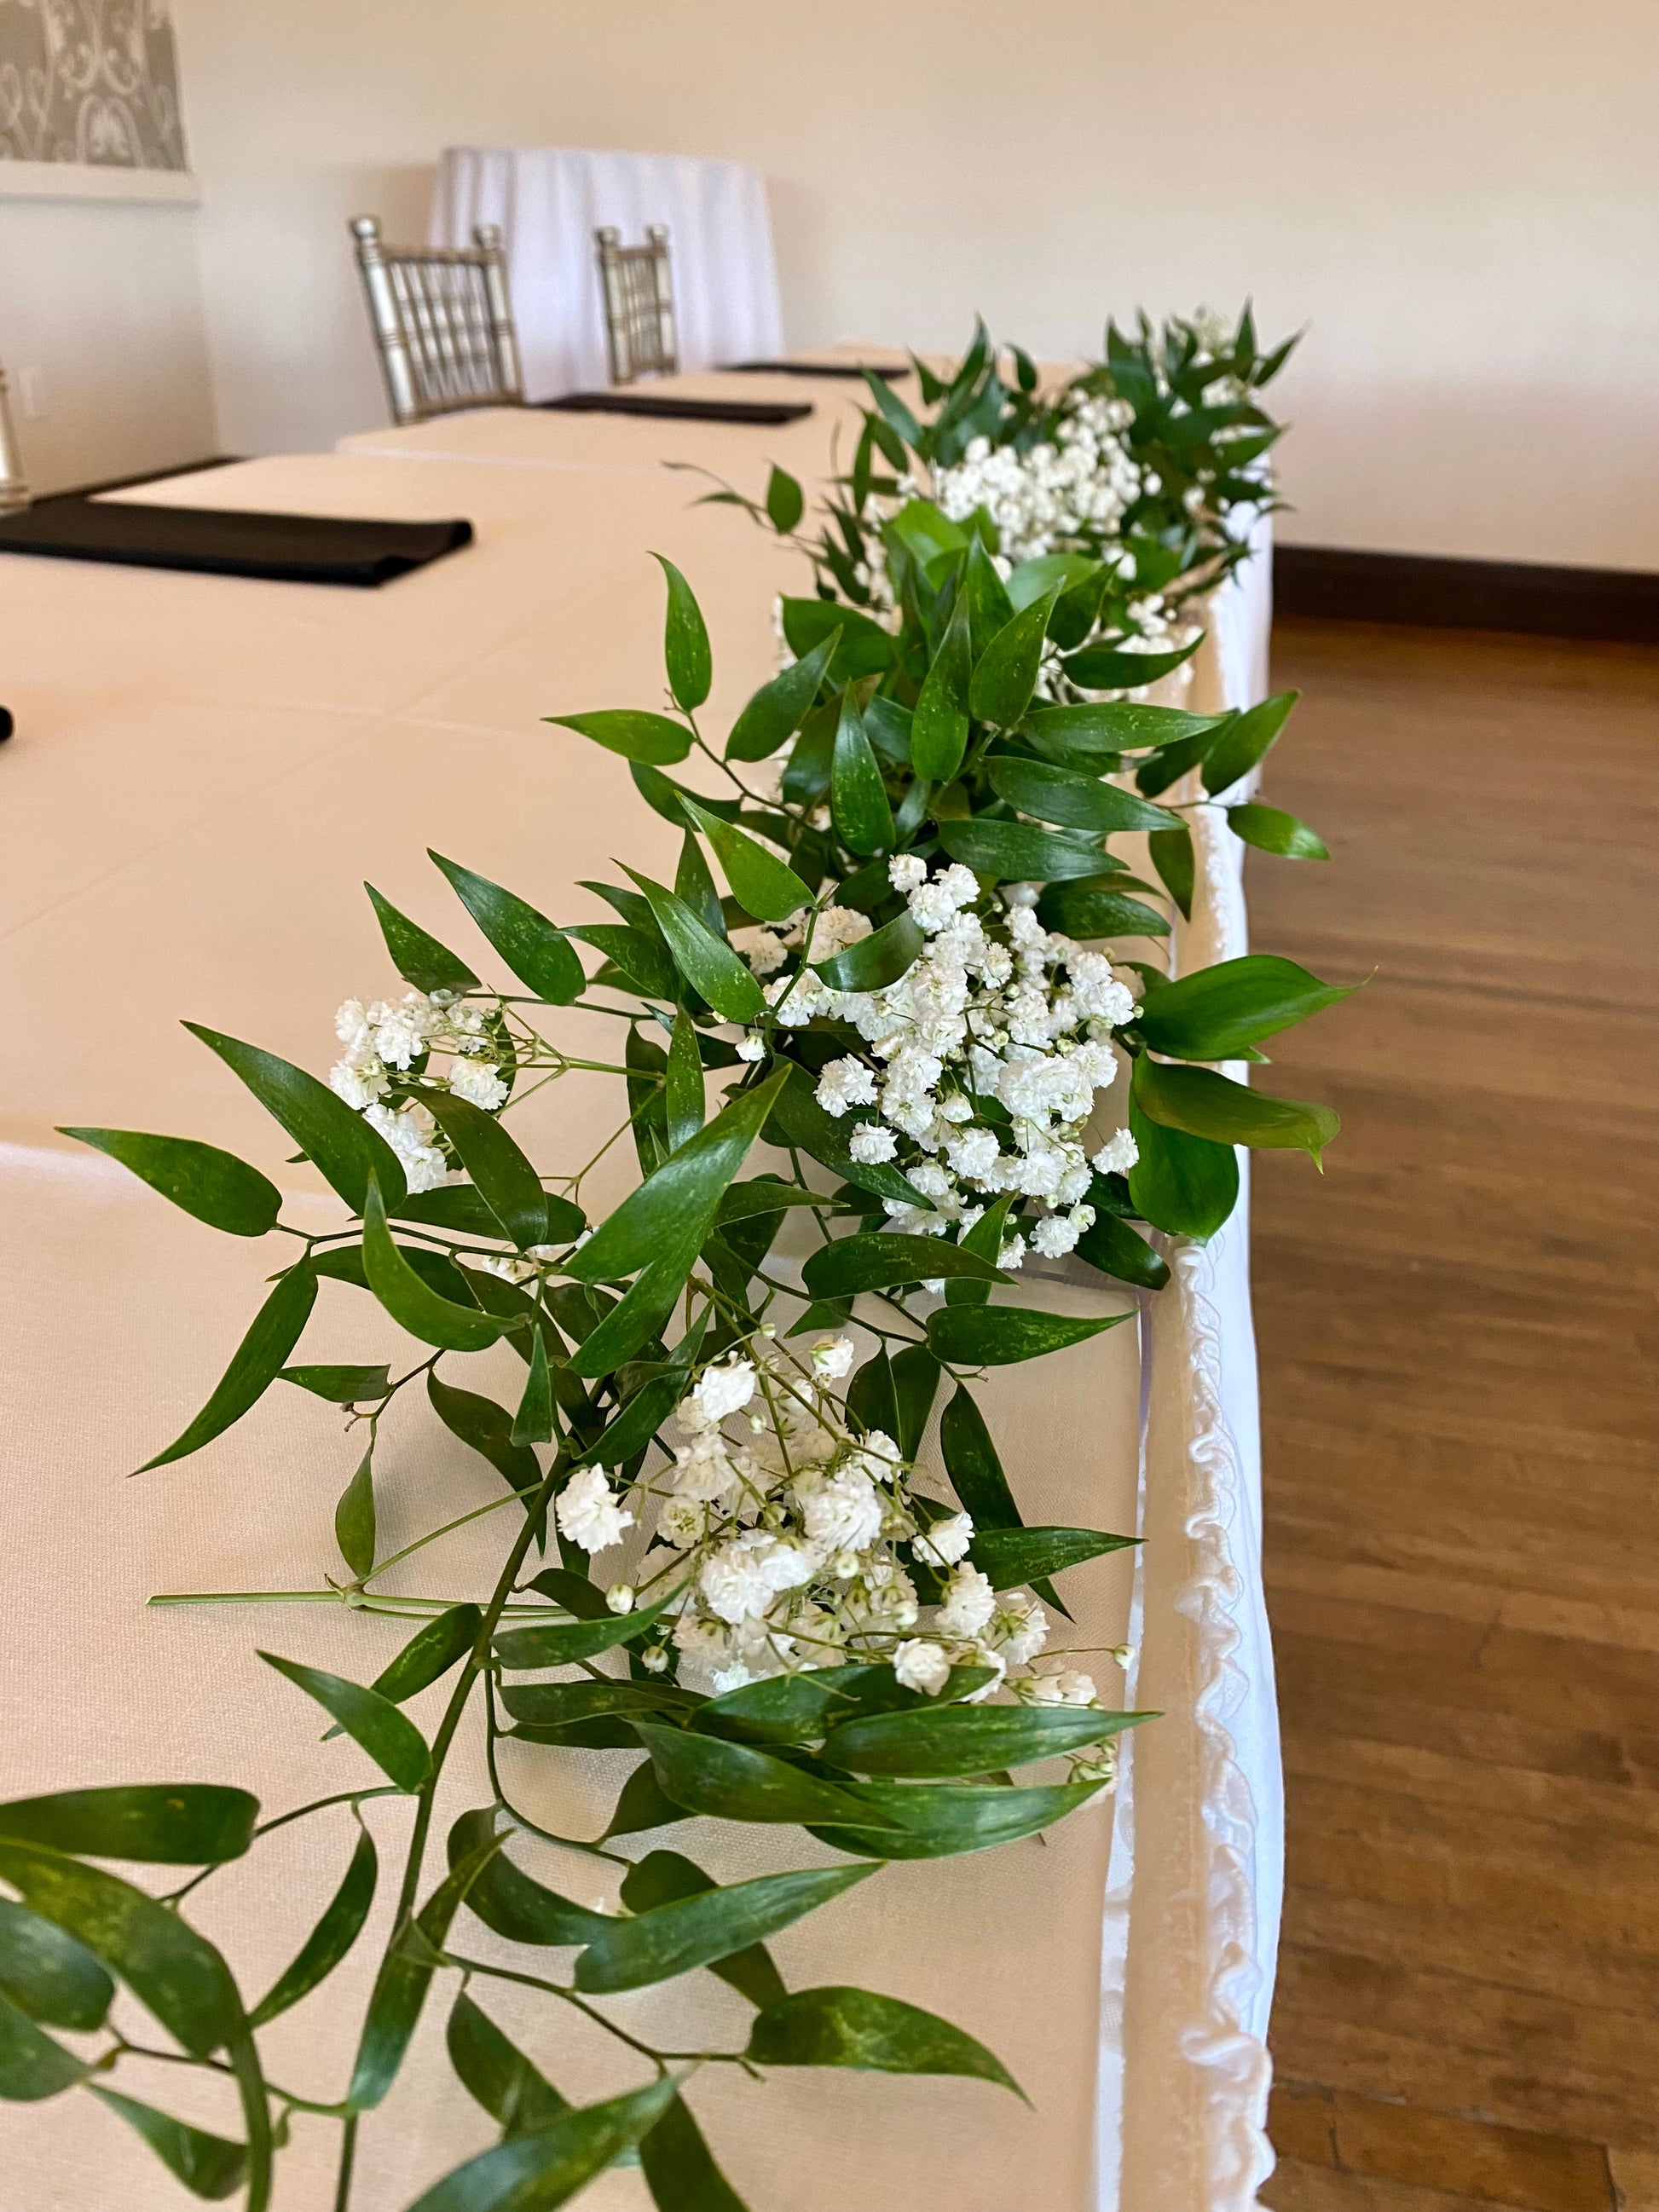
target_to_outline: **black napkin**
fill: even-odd
[[[471,542],[472,525],[465,520],[415,522],[258,513],[64,498],[46,500],[0,520],[0,551],[283,580],[375,587]]]
[[[603,412],[675,419],[775,426],[804,418],[814,411],[811,402],[753,401],[649,393],[623,389],[613,391],[579,392],[534,404],[544,410],[578,412]]]
[[[908,365],[814,362],[803,360],[778,359],[750,361],[729,365],[734,374],[765,373],[801,377],[862,380],[866,369],[885,382],[892,383],[909,377],[913,373]]]

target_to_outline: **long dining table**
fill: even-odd
[[[0,1092],[0,1313],[4,1313],[3,1796],[138,1778],[242,1782],[273,1812],[318,1796],[355,1750],[327,1748],[255,1644],[368,1680],[396,1647],[399,1626],[330,1605],[145,1608],[154,1593],[316,1589],[335,1559],[331,1519],[349,1446],[301,1392],[279,1389],[200,1457],[126,1480],[201,1404],[245,1327],[274,1257],[204,1230],[58,1130],[91,1124],[200,1136],[254,1160],[291,1195],[291,1218],[329,1218],[331,1204],[252,1099],[179,1024],[185,1017],[325,1070],[337,1003],[395,985],[362,881],[471,955],[479,945],[426,855],[432,847],[574,922],[604,912],[579,881],[627,861],[672,872],[676,834],[640,803],[623,763],[541,718],[661,700],[662,554],[691,579],[714,636],[716,728],[775,666],[775,594],[807,587],[797,556],[725,506],[697,505],[698,468],[755,493],[775,461],[816,486],[846,461],[858,392],[842,379],[707,374],[661,390],[811,403],[808,416],[767,426],[514,408],[348,438],[338,451],[238,462],[110,495],[145,503],[412,520],[465,516],[474,543],[375,592],[0,556],[4,695],[18,727],[0,754],[0,987],[11,1030]],[[816,2212],[832,2195],[994,2212],[1244,2212],[1271,2161],[1261,2129],[1283,1838],[1272,1670],[1260,1571],[1260,1487],[1245,1207],[1208,1245],[1171,1244],[1172,1284],[1124,1327],[1032,1371],[1001,1370],[986,1397],[1030,1518],[1109,1527],[1145,1540],[1099,1569],[1077,1609],[1080,1643],[1135,1646],[1126,1701],[1162,1717],[1129,1737],[1119,1791],[1038,1844],[892,1869],[775,1943],[787,1979],[860,1982],[940,2011],[993,2045],[1024,2084],[1030,2108],[978,2084],[836,2073],[693,2091],[704,2126],[753,2212]],[[82,2098],[0,2110],[9,2199],[35,2212],[172,2203],[176,2186],[107,2108]],[[287,1828],[199,1892],[199,1917],[253,1995],[294,1955],[349,1852],[343,1815]],[[392,2212],[491,2135],[444,2064],[434,2018],[386,2109],[353,2205]],[[390,1902],[323,1995],[266,2032],[271,2074],[320,2101],[338,2094]],[[383,1454],[386,1541],[493,1496],[489,1471],[429,1419],[397,1428]],[[1245,705],[1265,690],[1266,524],[1255,559],[1216,596],[1186,702]],[[1239,847],[1205,815],[1193,916],[1170,940],[1177,973],[1246,949]],[[598,1079],[531,1103],[526,1143],[544,1161],[586,1156],[616,1117]],[[509,2005],[501,2018],[573,2100],[626,2087],[599,2037],[546,2049],[544,2021]],[[390,1321],[343,1286],[304,1340],[310,1358],[396,1357]],[[615,1753],[590,1753],[523,1785],[580,1834],[616,1786]],[[232,2125],[215,2082],[154,2062],[123,2062],[121,2085],[204,2125]],[[300,2118],[281,2171],[284,2212],[331,2203],[332,2129]],[[799,1859],[700,1823],[679,1832],[723,1878]],[[476,1528],[444,1546],[444,1587],[471,1589],[490,1556]],[[647,2201],[638,2170],[617,2167],[587,2194],[598,2212],[637,2212]],[[1050,1308],[1109,1304],[1060,1267],[1036,1287]],[[726,2027],[713,1984],[669,2000]],[[526,1851],[525,1864],[568,1888],[592,1875]],[[628,1171],[614,1154],[592,1188],[601,1204],[622,1195]],[[464,1754],[453,1810],[489,1796]]]

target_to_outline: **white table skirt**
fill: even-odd
[[[594,233],[601,225],[618,228],[625,244],[641,244],[650,224],[667,226],[680,362],[689,369],[775,356],[782,347],[782,321],[765,182],[757,169],[733,161],[581,149],[449,148],[443,153],[434,187],[428,242],[443,247],[470,246],[477,223],[495,222],[505,234],[512,299],[528,396],[533,400],[610,384],[610,371]]]
[[[573,511],[570,476],[497,465],[297,457],[146,489],[145,497],[374,513],[474,514],[480,545],[376,595],[9,560],[0,589],[29,675],[18,737],[0,757],[0,832],[33,867],[0,924],[0,990],[27,1049],[0,1077],[0,1200],[9,1226],[0,1283],[20,1309],[6,1379],[7,1584],[0,1668],[11,1708],[5,1794],[134,1775],[243,1778],[275,1803],[310,1793],[316,1749],[249,1654],[255,1638],[356,1672],[362,1625],[329,1614],[143,1616],[151,1588],[312,1582],[340,1471],[313,1480],[311,1409],[273,1403],[203,1460],[125,1485],[121,1474],[198,1403],[247,1312],[251,1258],[49,1134],[60,1120],[185,1131],[221,1140],[292,1181],[271,1125],[174,1020],[186,1013],[321,1065],[335,1000],[391,980],[357,881],[363,874],[445,934],[458,915],[422,858],[428,842],[568,915],[608,853],[669,866],[672,832],[638,805],[622,764],[533,720],[572,707],[656,702],[661,588],[647,544],[683,561],[714,629],[717,720],[768,672],[777,550],[722,509],[686,511],[684,480],[658,475],[651,513],[630,504],[623,471],[591,468],[606,498]],[[1281,1836],[1270,1663],[1261,1611],[1253,1358],[1242,1216],[1209,1249],[1176,1254],[1176,1282],[1152,1308],[1149,1418],[1138,1476],[1133,1331],[1103,1338],[1099,1364],[1070,1369],[1085,1395],[1013,1469],[1056,1517],[1142,1528],[1139,1588],[1102,1572],[1093,1640],[1115,1640],[1134,1606],[1143,1653],[1134,1696],[1166,1716],[1137,1737],[1116,1808],[1051,1844],[884,1877],[781,1945],[787,1972],[860,1979],[935,2006],[988,2039],[1036,2089],[1047,2132],[963,2085],[814,2081],[790,2094],[787,2130],[866,2160],[881,2129],[896,2163],[867,2177],[875,2196],[917,2202],[947,2172],[958,2212],[1055,2211],[1243,2212],[1265,2161],[1261,2124]],[[172,2187],[103,2116],[46,2107],[0,2113],[32,2212],[81,2212],[119,2186],[135,2209],[172,2202]],[[416,2179],[484,2139],[436,2057],[399,2093],[392,2166],[361,2197],[366,2212],[397,2212]],[[1207,852],[1183,965],[1243,948],[1237,848]],[[251,1983],[304,1931],[276,1862],[229,1878],[258,1904]],[[1224,599],[1195,681],[1194,704],[1239,695],[1244,594]],[[294,2046],[333,2078],[364,1950]],[[410,1437],[392,1509],[413,1519],[428,1484],[463,1479],[441,1438]],[[773,2212],[817,2212],[816,2185],[732,2158]],[[360,1300],[326,1330],[331,1356],[371,1357],[380,1319]],[[592,2092],[599,2061],[582,2051],[547,2062],[572,2094]],[[317,1883],[331,1842],[296,1830],[292,1865]],[[292,2191],[295,2212],[327,2202],[303,2148]],[[1025,1978],[1040,1997],[1045,1945],[1064,1998],[1024,2006]],[[599,1110],[571,1103],[556,1124],[562,1146]],[[637,2205],[637,2183],[622,2173],[594,2204]],[[1105,1887],[1102,1981],[1089,1962]],[[1009,1942],[989,1957],[969,1940],[993,1927]],[[35,1721],[52,1698],[70,1721]],[[567,559],[579,510],[582,560]]]

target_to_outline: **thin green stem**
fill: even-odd
[[[504,1506],[520,1503],[517,1492],[509,1492],[434,1528],[388,1557],[362,1578],[361,1587],[366,1589],[368,1583],[384,1575],[391,1567],[447,1534],[473,1521],[498,1511]]]
[[[334,2212],[348,2212],[354,2171],[359,2115],[354,2112],[345,2116],[343,2121],[341,2148],[334,2202]]]

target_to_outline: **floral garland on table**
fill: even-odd
[[[1215,718],[1113,701],[1048,704],[1039,685],[1069,586],[1001,574],[980,535],[908,574],[878,665],[845,611],[745,706],[717,757],[696,723],[712,683],[708,635],[687,580],[666,562],[668,713],[622,708],[554,719],[629,759],[642,796],[683,833],[675,881],[595,884],[617,919],[562,928],[516,892],[433,856],[516,988],[495,989],[422,926],[372,893],[403,997],[343,1006],[329,1082],[239,1039],[198,1029],[343,1201],[337,1228],[283,1224],[281,1193],[252,1165],[201,1141],[106,1129],[74,1130],[210,1226],[255,1239],[283,1231],[288,1260],[209,1403],[152,1468],[211,1443],[280,1379],[341,1410],[362,1450],[335,1512],[343,1570],[302,1597],[417,1624],[371,1684],[264,1654],[380,1771],[268,1822],[246,1790],[217,1785],[90,1789],[0,1807],[0,2094],[38,2098],[85,2085],[199,2194],[270,2203],[274,2159],[295,2123],[340,2128],[337,2209],[349,2207],[362,2124],[391,2089],[438,1975],[456,1976],[447,2051],[501,2139],[426,2190],[414,2212],[561,2203],[634,2147],[662,2212],[738,2208],[693,2114],[699,2068],[824,2065],[1012,2079],[982,2044],[893,1996],[839,1987],[787,1990],[765,1942],[890,1862],[985,1849],[1039,1832],[1112,1785],[1116,1737],[1133,1723],[1054,1635],[1055,1579],[1129,1540],[1097,1529],[1025,1526],[973,1387],[982,1368],[1059,1352],[1127,1318],[1051,1315],[997,1297],[1031,1251],[1154,1289],[1169,1269],[1133,1222],[1207,1236],[1231,1208],[1237,1142],[1322,1148],[1335,1116],[1231,1083],[1212,1069],[1343,994],[1284,959],[1254,955],[1172,981],[1118,948],[1169,931],[1167,901],[1108,848],[1117,833],[1185,838],[1185,813],[1146,798],[1192,767],[1219,793],[1267,750],[1289,703]],[[182,1909],[200,1881],[296,1818],[349,1821],[340,1884],[289,1968],[253,2002]],[[364,1929],[380,1863],[362,1808],[380,1796],[410,1804],[393,1919],[347,2082],[291,2087],[265,2075],[258,2031],[319,1988]],[[503,1492],[384,1555],[374,1489],[380,1436],[420,1398],[504,1480]],[[539,1169],[507,1128],[515,1099],[570,1076],[621,1085],[642,1180],[603,1221],[582,1209],[586,1167]],[[502,1976],[612,2032],[648,2077],[628,2094],[574,2109],[489,2016],[489,1984]],[[107,2014],[118,1978],[177,2045],[159,2055],[216,2072],[240,2099],[239,2139],[179,2121],[108,2086],[137,2047]],[[743,2049],[663,2050],[609,2015],[604,1999],[708,1967],[756,2008]],[[636,1754],[599,1838],[569,1838],[519,1806],[499,1747],[526,1757],[606,1747]],[[656,1834],[690,1814],[809,1830],[836,1862],[721,1886]],[[412,1366],[290,1364],[325,1281],[357,1286],[426,1350]],[[499,1510],[511,1532],[492,1588],[463,1601],[384,1592],[383,1577],[455,1528]],[[440,1779],[468,1711],[482,1720],[493,1796],[452,1823],[442,1869],[429,1870]],[[524,1832],[620,1879],[617,1908],[594,1911],[531,1876],[507,1848]],[[455,1362],[506,1343],[523,1362],[516,1407],[456,1383]],[[617,1057],[575,1058],[549,1032],[572,1006],[616,1021]],[[470,1924],[574,1959],[559,1975],[477,1956]],[[162,1899],[94,1864],[110,1856],[199,1869]],[[696,750],[730,787],[723,798],[665,774]],[[788,1218],[812,1242],[797,1279],[770,1256]],[[404,1708],[441,1682],[442,1718],[428,1732]],[[944,1480],[917,1463],[936,1401]],[[781,758],[775,799],[749,782],[747,763]],[[85,2058],[47,2029],[107,2030]],[[763,1137],[789,1170],[744,1170]],[[1065,1778],[1017,1781],[1009,1771],[1048,1759]]]

